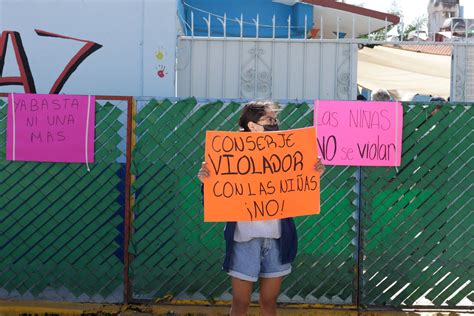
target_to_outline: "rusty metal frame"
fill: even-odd
[[[357,210],[356,208],[357,215],[357,221],[356,225],[357,229],[357,252],[356,265],[354,271],[354,295],[353,302],[357,307],[358,311],[361,307],[360,303],[361,299],[363,282],[363,270],[362,266],[363,262],[363,249],[362,245],[363,241],[362,232],[362,215],[363,217],[362,206],[363,201],[362,198],[362,178],[363,176],[362,167],[358,167],[356,172],[357,178],[356,187],[357,193]]]
[[[96,100],[112,100],[127,101],[127,121],[126,144],[126,160],[125,183],[124,229],[124,250],[123,254],[124,264],[124,270],[123,274],[124,278],[124,287],[123,300],[124,304],[128,304],[131,300],[132,286],[129,275],[130,259],[129,246],[131,235],[131,176],[132,141],[133,129],[132,131],[133,120],[134,98],[130,96],[110,96],[96,96]]]

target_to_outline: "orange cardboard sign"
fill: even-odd
[[[206,137],[205,160],[211,175],[204,181],[204,221],[209,222],[236,221],[252,221],[276,219],[313,214],[319,214],[320,206],[320,200],[319,173],[314,169],[317,159],[316,131],[314,127],[294,130],[269,132],[232,132],[206,131]]]

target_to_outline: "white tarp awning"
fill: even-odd
[[[331,39],[337,38],[337,30],[346,34],[346,38],[356,38],[374,31],[390,26],[392,23],[382,20],[371,18],[363,15],[327,7],[314,5],[314,13],[313,17],[314,26],[322,30],[324,38]]]
[[[402,100],[410,100],[416,94],[423,94],[435,96],[440,96],[446,99],[450,94],[450,80],[451,58],[450,56],[437,55],[422,53],[387,47],[377,46],[372,49],[366,47],[359,51],[358,62],[358,84],[363,87],[374,91],[378,89],[384,89],[396,92]]]
[[[292,6],[297,3],[302,1],[300,0],[272,0],[272,2],[279,3]]]

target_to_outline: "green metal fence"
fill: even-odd
[[[112,302],[121,302],[123,298],[123,248],[125,160],[125,153],[121,148],[125,143],[125,139],[127,103],[116,101],[111,102],[101,101],[96,102],[95,163],[90,165],[90,173],[83,164],[17,162],[5,161],[6,99],[2,98],[0,102],[0,213],[0,298],[27,299],[47,299],[73,301]]]
[[[241,108],[237,103],[224,104],[220,102],[198,105],[194,99],[186,99],[173,104],[168,101],[141,100],[138,104],[136,136],[137,142],[133,155],[133,166],[132,171],[136,178],[133,188],[135,196],[135,216],[132,243],[134,251],[130,275],[133,285],[133,298],[150,299],[170,294],[179,299],[230,299],[230,286],[227,275],[221,271],[223,252],[223,224],[203,223],[200,185],[196,175],[204,155],[205,130],[236,130],[236,124]],[[294,271],[284,282],[280,300],[290,302],[316,302],[317,300],[350,304],[352,300],[355,262],[352,257],[356,248],[351,242],[355,237],[352,202],[356,197],[353,191],[355,180],[352,176],[357,168],[351,167],[329,167],[322,180],[321,198],[323,202],[321,216],[303,217],[297,219],[300,241],[300,249],[298,258],[294,265]],[[294,128],[312,125],[312,111],[307,104],[290,104],[284,107],[281,114],[283,128]]]
[[[473,180],[474,131],[473,110],[472,105],[404,105],[403,147],[402,164],[399,168],[363,168],[362,214],[363,237],[361,247],[364,258],[362,265],[363,272],[362,303],[366,305],[391,306],[450,306],[463,305],[473,307],[474,295],[474,229]]]
[[[230,282],[221,267],[224,252],[223,223],[203,223],[200,185],[196,175],[203,158],[205,130],[236,130],[241,103],[198,102],[194,99],[171,101],[142,98],[137,101],[134,132],[136,141],[131,158],[131,175],[127,178],[125,172],[125,111],[118,100],[97,106],[96,147],[96,163],[89,174],[82,165],[5,162],[5,103],[0,100],[0,165],[1,179],[0,252],[0,297],[92,301],[121,301],[124,294],[130,300],[163,298],[202,300],[230,299]],[[347,305],[405,307],[419,306],[473,308],[473,226],[474,222],[472,196],[473,114],[471,105],[404,105],[403,156],[400,168],[328,167],[321,180],[322,215],[297,218],[299,252],[291,273],[284,281],[279,301],[297,303],[325,303]],[[311,126],[313,111],[309,104],[289,104],[281,107],[282,129]],[[132,180],[132,221],[129,243],[123,241],[128,226],[125,220],[125,178]]]

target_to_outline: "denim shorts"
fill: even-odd
[[[247,281],[256,282],[259,277],[268,278],[280,277],[289,274],[291,271],[291,264],[282,264],[280,259],[279,240],[270,238],[255,238],[245,242],[234,242],[233,250],[231,258],[230,267],[228,274],[233,277]]]

